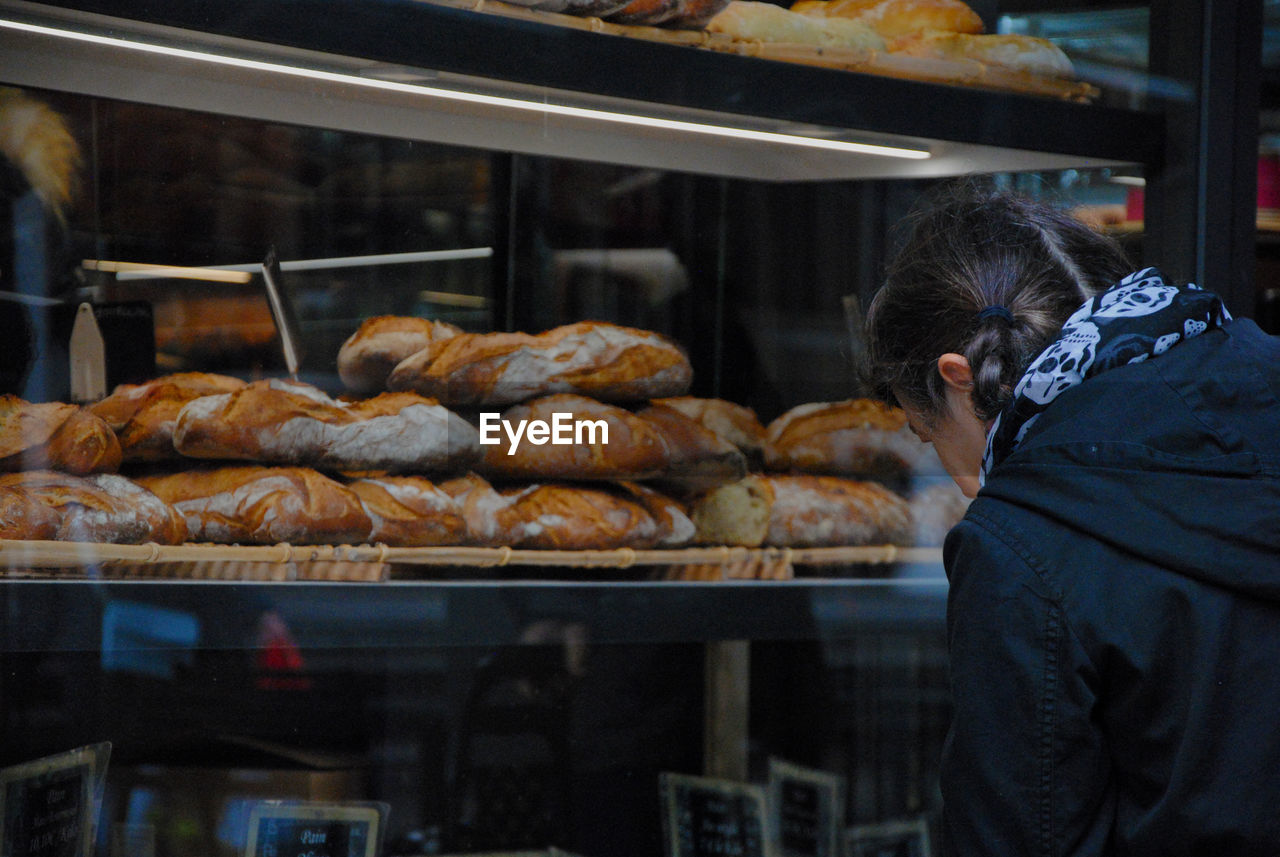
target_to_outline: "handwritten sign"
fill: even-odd
[[[837,857],[840,852],[840,833],[843,827],[844,783],[840,777],[800,766],[778,759],[771,759],[769,769],[769,804],[774,851],[780,857]]]
[[[0,853],[10,857],[87,857],[91,852],[103,778],[110,752],[109,743],[85,747],[0,770]]]
[[[712,779],[663,772],[660,777],[660,788],[664,810],[665,850],[667,857],[766,857],[766,804],[764,790],[756,786]]]
[[[255,805],[251,814],[245,856],[250,857],[377,857],[388,806],[377,803],[338,803],[266,801]]]
[[[846,832],[846,854],[850,857],[932,857],[927,823],[923,817],[848,828]]]

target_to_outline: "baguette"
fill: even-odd
[[[901,479],[929,459],[929,448],[911,433],[904,412],[870,399],[855,399],[838,402],[810,403],[793,408],[770,423],[766,430],[765,465],[769,470],[841,475],[886,480]]]
[[[384,391],[391,371],[403,360],[437,342],[442,341],[462,333],[461,329],[448,323],[408,316],[377,316],[365,320],[340,348],[337,359],[337,368],[343,384],[352,392],[366,394]]]
[[[486,476],[509,479],[631,479],[657,476],[667,470],[671,460],[671,453],[660,429],[655,423],[621,408],[576,395],[557,394],[508,408],[500,417],[510,425],[522,421],[542,420],[550,426],[556,413],[570,414],[571,424],[586,421],[602,425],[582,434],[582,442],[566,444],[536,444],[526,439],[514,448],[507,432],[503,430],[498,444],[485,444],[482,466]]]
[[[138,483],[116,474],[96,474],[82,476],[45,470],[0,476],[0,488],[13,489],[52,511],[56,515],[55,540],[131,544],[154,542],[161,544],[179,544],[186,540],[188,533],[183,517],[153,493]]]
[[[347,485],[357,496],[371,522],[370,541],[384,543],[390,546],[440,546],[461,544],[467,540],[466,524],[458,503],[454,498],[426,478],[414,476],[390,476],[356,480]]]
[[[353,403],[335,401],[313,386],[275,379],[255,382],[233,392],[194,399],[180,410],[174,432],[174,446],[183,455],[197,458],[247,460],[265,464],[308,465],[331,470],[376,471],[431,471],[466,468],[478,455],[478,435],[473,425],[435,402],[410,393],[386,394]]]
[[[507,546],[520,549],[607,550],[622,548],[645,549],[656,547],[673,547],[686,544],[693,534],[692,523],[677,502],[635,484],[584,487],[554,482],[497,489],[481,477],[471,474],[442,484],[441,489],[457,500],[466,520],[471,544],[486,546]]]
[[[77,405],[57,402],[33,404],[13,395],[0,395],[0,472],[48,469],[80,475],[118,470],[122,457],[121,447],[113,431],[104,421]]]
[[[173,431],[178,414],[185,403],[201,396],[232,392],[245,386],[245,382],[233,377],[208,373],[192,372],[167,375],[141,384],[117,386],[110,395],[90,406],[88,410],[105,421],[116,434],[122,448],[123,460],[129,462],[170,460],[180,458],[173,445]]]
[[[656,401],[638,412],[636,416],[656,426],[669,451],[669,461],[665,477],[679,479],[692,491],[745,477],[747,470],[747,458],[740,449],[679,410]]]
[[[762,457],[766,431],[753,409],[722,399],[684,396],[656,399],[654,403],[675,409],[698,422],[721,438],[739,448],[749,459],[758,460]]]
[[[227,544],[324,543],[361,543],[368,540],[372,524],[355,492],[310,468],[242,466],[138,478],[139,483],[175,508],[185,518],[192,540]]]
[[[831,477],[806,475],[794,476],[759,474],[713,490],[694,502],[691,515],[701,543],[747,546],[805,547],[854,546],[884,543],[907,544],[910,540],[910,517],[907,502],[878,484]]]
[[[1018,71],[1052,77],[1069,78],[1074,77],[1074,68],[1066,54],[1055,44],[1045,39],[1017,34],[994,34],[986,35],[932,31],[912,34],[895,39],[889,45],[890,52],[901,55],[952,60],[973,60]]]
[[[554,393],[572,393],[618,402],[685,394],[692,380],[692,370],[686,354],[674,342],[656,333],[599,322],[580,322],[533,335],[522,333],[460,334],[419,352],[401,362],[389,376],[388,385],[391,390],[410,390],[435,398],[448,405],[507,405]]]

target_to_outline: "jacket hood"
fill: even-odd
[[[1280,599],[1280,342],[1247,321],[1226,321],[1223,326],[1186,340],[1153,359],[1119,365],[1063,392],[1024,430],[1016,447],[992,468],[979,495],[1014,504],[1110,544],[1140,559],[1198,580],[1267,599]]]

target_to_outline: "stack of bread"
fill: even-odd
[[[733,0],[707,24],[707,29],[741,40],[883,51],[893,55],[948,61],[972,61],[1002,69],[1050,77],[1069,78],[1075,73],[1070,61],[1063,51],[1047,39],[1017,34],[987,34],[981,17],[961,0],[798,0],[787,9],[771,3],[754,0]]]
[[[799,405],[764,427],[751,409],[731,402],[687,396],[693,373],[682,348],[657,333],[598,322],[580,322],[541,333],[467,333],[442,323],[399,316],[366,320],[337,355],[339,374],[354,396],[335,399],[316,387],[282,378],[250,382],[204,373],[177,374],[119,388],[90,407],[0,399],[0,538],[173,543],[381,543],[392,546],[493,546],[571,550],[678,547],[691,544],[796,547],[914,543],[924,521],[934,543],[956,515],[939,491],[917,509],[898,492],[928,459],[928,449],[911,435],[900,412],[865,400]],[[552,434],[547,427],[573,427],[574,436]]]

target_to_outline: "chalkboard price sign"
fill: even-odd
[[[0,770],[0,853],[9,857],[87,857],[91,850],[103,776],[110,753],[110,744],[90,746]]]
[[[377,857],[387,809],[384,803],[331,803],[288,801],[266,801],[256,804],[251,814],[245,857]]]
[[[663,772],[660,778],[667,857],[766,857],[766,802],[763,790],[756,786],[712,779]]]
[[[836,857],[840,852],[840,835],[843,824],[843,779],[837,776],[795,765],[779,759],[771,759],[769,775],[769,803],[774,850],[778,857]]]

